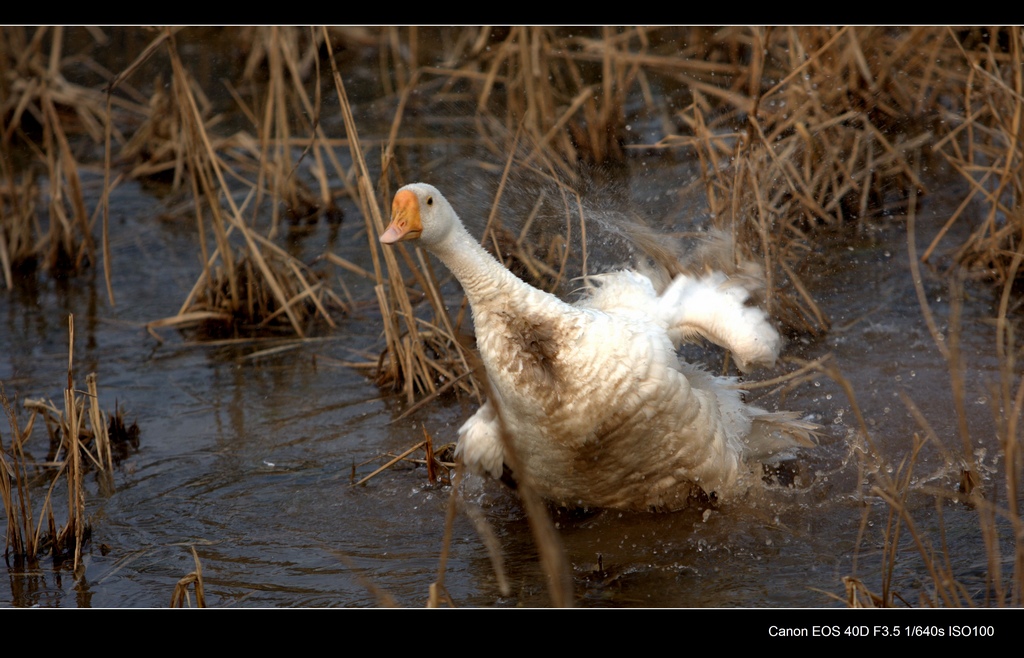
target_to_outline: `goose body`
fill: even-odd
[[[468,468],[500,477],[507,460],[502,426],[515,454],[517,467],[544,498],[562,506],[654,510],[680,509],[698,492],[726,496],[742,477],[744,458],[758,459],[808,441],[810,425],[785,412],[774,413],[744,404],[732,378],[716,377],[677,358],[679,343],[699,335],[731,350],[741,368],[775,363],[781,340],[761,310],[744,305],[747,291],[728,283],[721,272],[701,277],[677,276],[660,294],[646,276],[629,270],[589,278],[590,296],[572,305],[517,278],[474,241],[446,199],[431,185],[413,184],[401,188],[394,198],[391,223],[380,239],[386,244],[415,238],[445,264],[462,285],[472,308],[478,348],[490,382],[491,398],[460,428],[457,453]]]

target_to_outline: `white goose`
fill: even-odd
[[[744,305],[748,292],[737,286],[728,287],[721,272],[702,277],[677,276],[659,295],[648,277],[629,270],[592,277],[590,296],[573,306],[518,279],[480,246],[439,191],[428,184],[411,184],[400,189],[394,197],[391,223],[379,239],[386,244],[415,239],[438,257],[461,283],[472,308],[478,347],[490,381],[491,397],[460,429],[457,453],[468,468],[500,478],[506,461],[500,421],[521,467],[541,496],[561,506],[648,510],[680,509],[699,491],[722,497],[735,487],[743,472],[743,458],[756,459],[799,445],[809,445],[814,426],[786,412],[770,412],[744,404],[732,378],[717,377],[679,360],[676,351],[682,341],[699,335],[732,351],[740,368],[775,364],[781,339],[761,310]]]

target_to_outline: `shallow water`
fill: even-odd
[[[90,607],[166,606],[178,580],[194,569],[192,546],[201,559],[207,603],[212,606],[422,606],[437,575],[450,488],[429,485],[423,468],[409,466],[388,470],[359,488],[350,483],[375,469],[382,454],[401,452],[422,440],[424,428],[440,443],[454,441],[456,429],[475,409],[469,400],[442,400],[401,420],[405,401],[378,389],[366,375],[344,364],[362,350],[378,353],[383,342],[371,286],[344,271],[332,269],[364,304],[314,340],[267,340],[238,345],[192,344],[170,329],[160,344],[143,329],[146,322],[175,314],[200,273],[192,225],[159,219],[164,202],[137,184],[122,184],[112,200],[113,284],[118,304],[109,306],[100,270],[57,282],[43,274],[0,296],[0,382],[19,407],[28,398],[61,399],[67,364],[67,314],[74,313],[76,384],[83,388],[85,372],[97,372],[103,409],[119,405],[140,428],[140,447],[116,467],[113,492],[103,492],[91,476],[86,486],[91,533],[81,578],[45,559],[37,569],[7,568],[9,587],[0,589],[1,606]],[[844,576],[857,576],[874,592],[881,591],[883,534],[888,507],[867,489],[850,401],[836,383],[823,377],[779,396],[761,396],[759,405],[803,411],[826,428],[818,448],[804,452],[797,467],[802,484],[789,488],[756,482],[749,493],[708,513],[632,514],[605,512],[554,515],[572,572],[578,606],[816,607],[841,605]],[[925,327],[909,273],[905,234],[898,223],[867,228],[829,251],[828,264],[809,279],[834,329],[820,341],[793,340],[785,353],[810,360],[828,354],[851,384],[879,451],[898,466],[920,429],[899,394],[909,394],[947,448],[956,451],[959,441],[946,365]],[[464,513],[456,519],[444,582],[454,602],[462,606],[548,605],[549,598],[526,517],[514,494],[493,483],[478,484],[466,495],[493,527],[504,554],[511,592],[502,596],[483,542]],[[955,491],[959,470],[930,444],[922,450],[908,505],[922,534],[934,533],[943,522],[954,571],[983,602],[985,555],[974,510],[949,502],[937,509],[924,487]],[[986,468],[1000,467],[987,386],[998,378],[990,291],[968,285],[962,333],[971,429]],[[473,232],[481,231],[494,182],[455,152],[431,174],[454,182],[452,198]],[[368,266],[364,224],[353,206],[346,205],[347,220],[336,230],[321,222],[293,241],[310,259],[328,249]],[[644,168],[625,176],[626,195],[678,213],[679,166]],[[928,589],[921,558],[904,534],[894,583],[911,602]],[[926,200],[919,220],[920,248],[948,215],[951,202],[937,195]],[[944,278],[925,271],[925,287],[942,324],[949,313]],[[594,236],[592,268],[616,264],[616,244]],[[39,429],[28,449],[38,460],[46,456],[46,438]],[[688,348],[689,357],[721,359],[715,352]],[[989,472],[983,486],[998,487],[998,474]],[[449,288],[455,310],[458,290]]]
[[[101,277],[93,272],[61,283],[42,277],[29,289],[5,293],[0,302],[0,376],[9,397],[60,399],[67,360],[67,313],[76,314],[76,383],[95,370],[104,409],[118,405],[141,427],[140,447],[116,468],[114,493],[103,494],[90,478],[87,502],[92,531],[80,580],[45,559],[37,570],[8,569],[9,586],[0,595],[0,604],[16,606],[165,606],[179,578],[193,570],[192,546],[202,562],[207,602],[213,606],[326,606],[423,605],[437,573],[449,489],[429,485],[423,468],[390,469],[363,486],[351,487],[352,472],[367,475],[378,463],[364,463],[386,452],[400,452],[421,440],[424,427],[440,442],[452,441],[456,427],[475,410],[469,401],[443,401],[393,423],[406,407],[400,399],[384,395],[364,374],[342,364],[356,348],[379,346],[379,327],[372,304],[317,340],[286,343],[287,352],[253,357],[266,344],[220,347],[187,344],[171,330],[160,345],[141,328],[146,321],[174,314],[198,273],[190,232],[157,220],[158,201],[130,184],[121,190],[113,257],[117,306],[106,304]],[[572,569],[578,604],[586,606],[838,606],[825,592],[842,595],[842,577],[855,574],[877,592],[880,581],[882,534],[887,509],[880,499],[861,495],[850,404],[834,381],[822,379],[796,388],[779,406],[803,411],[828,428],[819,448],[805,452],[799,470],[811,484],[791,489],[758,485],[744,499],[728,501],[703,518],[700,513],[555,515]],[[789,352],[811,359],[829,352],[853,388],[880,450],[898,463],[918,428],[898,394],[909,394],[951,449],[958,444],[947,370],[925,327],[908,273],[903,232],[894,227],[874,230],[860,242],[840,250],[833,267],[814,279],[835,329],[819,343],[789,345]],[[527,521],[514,495],[489,482],[468,495],[494,527],[503,549],[512,592],[502,597],[482,542],[464,514],[457,518],[446,575],[447,590],[458,605],[546,605],[548,597]],[[973,435],[990,441],[992,421],[983,383],[996,378],[989,294],[970,286],[962,338],[970,366],[967,374]],[[976,581],[985,564],[973,511],[948,503],[942,512],[960,577]],[[925,448],[917,469],[922,485],[955,489],[955,475],[935,448]],[[913,598],[920,585],[920,558],[908,544],[896,574],[905,597]],[[366,242],[352,218],[341,227],[333,248],[357,261]],[[926,531],[939,521],[928,495],[910,499],[917,520]],[[926,286],[938,312],[945,313],[945,284],[929,275]],[[322,225],[303,240],[314,249],[331,239]],[[37,434],[29,450],[41,459],[46,438]],[[989,465],[997,457],[994,445],[982,445]],[[135,267],[119,263],[159,263],[159,267]],[[865,513],[869,527],[857,542]]]

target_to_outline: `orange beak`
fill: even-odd
[[[394,197],[392,208],[392,219],[386,230],[380,237],[380,242],[386,244],[392,244],[399,241],[409,240],[419,238],[422,232],[422,224],[420,214],[419,202],[415,194],[408,190],[400,190]]]

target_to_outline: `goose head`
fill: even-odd
[[[436,188],[427,184],[417,183],[404,186],[395,194],[392,206],[391,221],[384,233],[380,235],[380,242],[387,244],[418,239],[427,248],[443,243],[449,236],[454,226],[461,223],[451,206]]]

